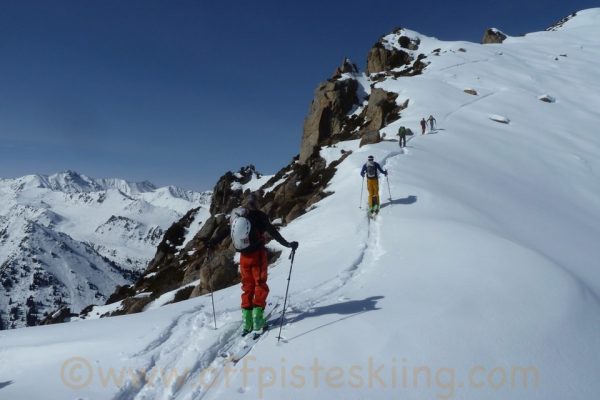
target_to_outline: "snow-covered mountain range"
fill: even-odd
[[[385,36],[379,50],[401,49],[400,37],[408,37],[425,65],[416,76],[402,76],[402,68],[371,74],[343,72],[337,80],[356,80],[360,86],[358,104],[348,113],[361,113],[376,88],[396,95],[395,104],[404,106],[398,118],[379,129],[386,139],[362,147],[356,138],[316,149],[327,164],[343,157],[326,189],[332,192],[282,229],[283,237],[300,242],[291,277],[287,249],[269,245],[284,254],[269,268],[269,311],[276,322],[281,315],[288,282],[289,294],[281,342],[273,330],[260,340],[241,363],[233,366],[223,354],[242,345],[238,285],[214,293],[217,330],[213,321],[211,296],[205,295],[127,316],[0,332],[0,396],[13,399],[85,397],[91,399],[327,399],[594,399],[600,392],[600,272],[598,268],[600,232],[600,112],[600,10],[581,11],[547,31],[506,38],[501,45],[441,41],[407,29]],[[389,181],[381,179],[382,210],[374,221],[365,216],[359,171],[370,154],[389,172]],[[393,139],[401,124],[414,130],[404,150]],[[433,114],[438,126],[421,136],[419,120]]]
[[[118,285],[130,284],[147,265],[167,228],[191,208],[200,207],[205,210],[210,200],[210,193],[199,193],[180,189],[172,186],[159,188],[148,182],[134,183],[118,179],[93,179],[72,171],[49,175],[30,175],[14,179],[0,179],[0,303],[0,328],[12,328],[36,324],[45,314],[67,305],[74,313],[91,304],[102,304]]]

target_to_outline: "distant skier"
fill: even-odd
[[[380,172],[387,177],[388,172],[382,169],[378,163],[374,161],[374,157],[370,154],[367,161],[363,166],[361,172],[362,177],[367,177],[367,185],[369,196],[369,213],[375,214],[379,212],[380,207],[379,194],[379,186],[378,181],[379,177],[378,173]]]
[[[426,130],[427,124],[426,120],[424,119],[426,118],[422,118],[422,121],[421,119],[420,123],[422,130],[422,135],[424,135]]]
[[[434,124],[436,123],[436,119],[431,115],[430,115],[427,121],[430,123],[430,130],[433,131],[434,129]]]
[[[244,206],[236,209],[232,212],[231,223],[231,235],[234,246],[240,253],[240,268],[242,291],[241,302],[243,321],[243,335],[247,334],[253,330],[260,331],[265,328],[266,322],[264,316],[264,311],[269,290],[267,283],[267,275],[268,269],[267,252],[265,248],[265,232],[282,245],[295,251],[298,247],[298,241],[287,242],[271,223],[267,215],[258,209],[258,199],[256,195],[251,194],[244,199]]]
[[[397,137],[398,135],[399,137],[399,146],[402,148],[406,146],[406,139],[407,131],[405,127],[403,126],[401,126],[398,131]]]

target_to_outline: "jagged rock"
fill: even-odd
[[[369,132],[366,132],[366,133],[362,135],[361,141],[359,147],[361,147],[367,144],[373,144],[381,142],[381,137],[378,131],[373,131]]]
[[[397,119],[400,108],[396,103],[396,99],[399,94],[388,92],[380,88],[373,88],[367,106],[361,115],[367,123],[360,129],[361,136],[363,136],[365,132],[377,131],[394,120]]]
[[[389,71],[396,68],[409,64],[412,60],[411,56],[406,51],[395,49],[390,50],[385,48],[381,42],[377,42],[370,50],[367,59],[367,74],[371,74],[384,71]]]
[[[217,222],[216,217],[212,216],[207,219],[198,232],[195,237],[196,240],[201,241],[205,241],[210,239],[213,235],[216,230],[217,226]]]
[[[173,299],[172,303],[176,303],[177,302],[186,300],[190,298],[194,288],[193,286],[186,286],[175,293],[174,299]]]
[[[117,315],[138,313],[143,311],[146,305],[150,303],[153,299],[149,296],[143,297],[130,297],[123,300],[122,305],[122,310],[121,310],[110,315],[112,316]]]
[[[418,50],[420,43],[420,39],[418,38],[411,38],[407,36],[403,35],[398,38],[398,42],[401,47],[408,50],[414,51]]]
[[[229,229],[227,224],[228,224],[227,218],[225,214],[220,214],[216,216],[216,228],[210,238],[211,241],[215,241],[218,238],[220,238],[224,236],[228,230]]]
[[[333,74],[331,79],[336,80],[340,78],[342,74],[347,73],[359,73],[358,68],[349,58],[345,57],[343,62],[341,66],[337,67]]]
[[[409,68],[406,68],[399,71],[392,71],[391,73],[394,78],[403,77],[413,76],[421,74],[428,64],[422,61],[427,57],[423,54],[418,54],[417,58]],[[432,53],[435,55],[439,55],[439,53]]]
[[[474,89],[470,88],[466,88],[465,90],[464,88],[464,92],[471,95],[476,95],[474,96],[478,95],[478,92]]]
[[[232,285],[237,278],[238,280],[238,270],[233,261],[233,251],[229,250],[218,254],[217,254],[201,269],[200,278],[201,282],[200,284],[202,293],[205,293],[225,288]]]
[[[358,86],[358,82],[353,79],[332,81],[320,84],[315,93],[315,97],[310,108],[309,114],[305,120],[301,145],[300,156],[300,162],[305,163],[312,155],[316,146],[326,139],[342,132],[342,128],[347,114],[358,101],[357,92]]]
[[[135,295],[135,289],[133,289],[133,285],[127,285],[123,286],[118,286],[108,299],[106,303],[106,304],[110,304],[124,299],[131,296]]]
[[[230,171],[223,175],[215,185],[211,201],[210,211],[211,215],[216,215],[230,210],[239,205],[240,200],[243,196],[241,186],[249,182],[253,177],[258,175],[254,166],[250,165],[240,169],[236,174]]]
[[[291,200],[295,197],[295,193],[297,189],[299,182],[295,173],[294,175],[287,180],[284,184],[280,185],[279,189],[274,192],[274,201],[277,203],[282,204],[287,202]]]
[[[412,69],[413,69],[412,74],[412,76],[419,75],[420,75],[427,65],[428,64],[422,61],[427,57],[423,54],[419,54],[419,55],[413,64]]]
[[[304,208],[302,204],[296,204],[285,217],[285,223],[289,223],[296,218],[305,213],[305,212]]]
[[[485,32],[481,42],[483,44],[490,44],[494,43],[498,44],[503,42],[507,37],[504,33],[499,30],[495,28],[490,28],[485,31]]]

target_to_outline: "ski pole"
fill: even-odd
[[[279,342],[281,338],[281,334],[283,323],[283,321],[286,309],[287,301],[288,294],[291,277],[292,270],[294,259],[295,254],[295,250],[292,250],[292,252],[289,257],[290,261],[291,260],[289,273],[287,281],[286,293],[285,294],[283,310],[280,320],[280,326],[279,333],[277,338],[279,344]]]
[[[215,330],[217,330],[216,316],[214,300],[214,297],[212,285],[209,277],[209,286],[211,298],[213,315]],[[212,250],[208,249],[207,254],[207,259],[209,263],[212,261]]]
[[[390,187],[388,176],[386,174],[386,179],[388,187],[389,199],[390,202],[392,202],[392,199]]]
[[[362,177],[361,192],[360,199],[359,208],[362,209],[362,199],[364,187],[364,177]]]

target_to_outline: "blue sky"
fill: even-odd
[[[479,41],[486,27],[496,26],[512,36],[543,29],[575,10],[599,6],[599,1],[561,0],[420,1],[416,2],[374,0],[318,1],[190,1],[115,0],[31,1],[2,1],[0,12],[0,177],[14,177],[32,173],[48,174],[69,169],[95,177],[118,177],[136,181],[149,180],[159,185],[173,184],[196,190],[210,189],[223,173],[253,162],[264,173],[274,173],[299,152],[303,121],[317,84],[328,78],[346,55],[364,69],[368,50],[379,37],[400,25],[440,39]]]

